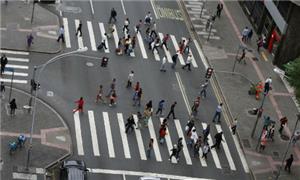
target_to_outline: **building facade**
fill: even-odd
[[[254,28],[257,34],[265,35],[267,41],[266,42],[265,47],[274,58],[272,63],[280,67],[284,64],[295,59],[300,56],[300,2],[294,1],[267,0],[259,0],[255,1],[249,0],[239,0],[240,4],[248,17]]]

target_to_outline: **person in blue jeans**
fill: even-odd
[[[220,123],[220,119],[222,110],[222,107],[223,103],[221,103],[217,106],[215,114],[212,121],[215,122],[215,120],[218,116],[218,123]]]

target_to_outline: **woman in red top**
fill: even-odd
[[[165,140],[165,135],[167,134],[166,131],[166,127],[161,127],[159,131],[159,140],[160,144],[163,144]]]
[[[83,108],[84,102],[83,97],[80,97],[80,99],[74,102],[77,103],[77,108],[73,110],[73,113],[77,112],[75,111],[83,112]]]

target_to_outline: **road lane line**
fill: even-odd
[[[29,55],[29,52],[18,51],[4,50],[0,50],[0,53],[9,54],[25,55]]]
[[[216,166],[218,169],[222,169],[221,166],[218,156],[214,147],[212,150],[211,148],[211,153]],[[213,145],[213,141],[211,136],[209,133],[208,138],[208,142],[209,146],[212,146]],[[206,129],[207,125],[206,123],[202,123],[203,130],[204,129]]]
[[[140,32],[138,32],[137,35],[138,40],[140,49],[141,49],[141,52],[144,59],[148,59],[147,54],[145,49],[143,40],[141,36]]]
[[[193,66],[193,67],[198,68],[198,66],[196,62],[193,54],[191,48],[191,46],[189,48],[189,52],[192,56],[192,62],[191,62]],[[188,39],[184,37],[182,39],[183,41],[184,39],[187,44]],[[191,42],[189,43],[191,44]]]
[[[35,174],[21,173],[13,172],[12,174],[12,178],[14,179],[18,179],[33,180],[37,180],[37,175]]]
[[[92,141],[93,151],[95,156],[100,156],[99,147],[97,136],[97,134],[95,122],[94,115],[93,111],[88,111],[89,122],[90,126],[91,137]]]
[[[160,61],[160,57],[159,56],[158,51],[154,50],[153,53],[154,56],[156,61]]]
[[[94,51],[97,51],[95,39],[93,28],[92,23],[91,21],[87,21],[87,25],[90,38],[91,45],[91,49]]]
[[[4,73],[2,74],[7,75],[13,75],[14,74],[14,76],[18,76],[27,77],[28,75],[28,73],[24,73],[16,72],[12,73],[14,72],[8,71],[4,71]]]
[[[150,0],[151,5],[153,9],[154,14],[156,19],[159,19],[159,15],[158,17],[156,10],[156,7],[153,1],[154,0]]]
[[[13,83],[27,84],[27,80],[21,80],[13,79]],[[1,82],[6,82],[10,83],[11,81],[11,79],[1,78],[0,79]]]
[[[234,162],[230,153],[230,151],[227,144],[224,134],[223,133],[222,138],[225,141],[222,141],[222,145],[227,159],[231,170],[236,170],[236,168]],[[222,130],[222,129],[220,125],[217,124],[215,125],[218,133],[223,131]]]
[[[79,32],[76,37],[77,37],[78,43],[78,48],[81,49],[84,47],[83,42],[82,36],[79,36]],[[75,23],[76,31],[80,23],[80,20],[76,19],[75,18]]]
[[[101,31],[101,37],[103,37],[105,33],[104,23],[103,25],[103,23],[99,23],[100,33]],[[103,46],[105,53],[109,53],[110,52],[109,49],[108,43],[108,39],[106,39],[105,43],[107,48],[106,50]]]
[[[177,131],[179,137],[182,137],[183,149],[182,149],[186,162],[188,165],[192,165],[191,157],[190,156],[188,151],[187,144],[184,137],[185,137],[183,131],[182,131],[180,123],[178,119],[176,119],[174,120]]]
[[[165,138],[169,154],[170,156],[172,154],[171,150],[173,147],[172,140],[171,142],[170,132],[166,126],[166,130],[168,134],[166,134]],[[173,159],[172,157],[171,162],[173,163],[177,163],[177,162],[174,157]],[[162,123],[164,118],[160,118],[160,122]]]
[[[63,18],[64,31],[65,31],[64,35],[65,39],[65,43],[67,48],[71,48],[70,37],[69,31],[68,20],[67,18]]]
[[[167,50],[165,46],[163,46],[163,48],[167,58],[167,61],[170,63],[174,63],[172,62],[172,58],[170,52],[170,51]],[[162,41],[164,37],[162,33],[158,33],[161,40]]]
[[[107,142],[108,147],[109,155],[110,158],[114,158],[115,156],[114,146],[113,143],[111,130],[108,114],[107,112],[103,112],[104,123],[106,136]]]
[[[157,161],[161,162],[162,160],[158,144],[156,136],[155,131],[153,124],[152,119],[153,118],[149,117],[148,124],[148,128],[150,133],[150,137],[153,138],[154,142],[153,140],[153,148],[155,156]]]
[[[136,129],[135,127],[134,131],[135,130],[136,137],[138,145],[140,156],[142,160],[147,160],[145,152],[145,150],[142,137],[140,130],[141,129]],[[138,124],[138,119],[137,115],[133,115],[134,119],[136,124]]]
[[[79,112],[78,111],[73,114],[74,119],[75,131],[76,139],[77,149],[78,155],[79,155],[83,156],[84,154],[82,139],[81,127],[80,122],[79,116]]]
[[[125,7],[124,4],[123,0],[121,0],[122,10],[123,8],[124,15],[126,15]]]
[[[23,62],[29,62],[29,59],[25,58],[19,58],[11,57],[7,57],[8,61],[12,61]]]
[[[93,16],[94,14],[94,9],[92,0],[88,1],[90,2],[91,9]]]
[[[202,61],[204,66],[205,66],[205,68],[206,70],[209,66],[204,54],[197,41],[195,40],[193,40],[196,48],[201,60]]]
[[[115,43],[115,47],[118,48],[119,39],[116,26],[114,24],[112,27],[114,30],[113,35]]]
[[[170,35],[172,41],[176,51],[179,51],[179,47],[175,37],[174,35]],[[185,65],[184,59],[183,58],[181,54],[179,53],[178,57],[181,65]]]
[[[181,78],[178,72],[175,72],[175,75],[180,89],[185,103],[188,113],[191,114],[191,108],[189,104],[188,98],[187,97],[185,89],[181,80]]]
[[[121,136],[124,152],[125,158],[131,158],[130,151],[127,138],[127,134],[125,132],[125,128],[123,116],[121,113],[117,113],[118,122]]]
[[[7,67],[17,69],[29,69],[29,67],[28,66],[18,65],[10,64],[8,64],[4,67]]]

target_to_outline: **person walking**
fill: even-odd
[[[164,106],[165,100],[160,100],[159,104],[158,102],[158,107],[156,113],[155,113],[157,116],[158,112],[160,116],[162,116],[162,112],[164,108]]]
[[[162,59],[161,68],[160,66],[160,71],[165,72],[166,72],[165,66],[166,62],[166,57],[165,55]]]
[[[145,127],[148,127],[148,123],[150,116],[151,118],[152,113],[150,109],[145,108],[144,113],[143,120],[144,122],[143,123]]]
[[[171,68],[174,69],[177,63],[178,56],[178,52],[172,56],[172,64]]]
[[[16,99],[14,98],[10,101],[9,106],[10,104],[10,113],[11,117],[13,115],[15,115],[15,111],[17,108]]]
[[[237,118],[235,118],[231,126],[231,130],[233,135],[237,134],[236,133],[237,123]]]
[[[283,132],[284,127],[288,121],[287,117],[282,117],[280,120],[280,127],[278,131],[279,131],[280,135],[282,135],[282,130]]]
[[[170,155],[168,160],[171,161],[173,156],[174,157],[177,159],[176,157],[178,153],[178,149],[176,144],[174,144],[172,149],[170,151],[172,152],[171,155]]]
[[[260,36],[256,42],[257,44],[257,51],[260,52],[260,49],[263,45],[263,38],[261,37]]]
[[[110,102],[109,106],[111,107],[111,106],[116,104],[116,101],[117,95],[115,90],[112,90],[112,92],[110,96]]]
[[[193,147],[194,154],[195,155],[193,156],[198,158],[199,156],[199,152],[202,142],[202,137],[199,135],[197,140]]]
[[[154,140],[155,139],[151,138],[148,145],[147,154],[147,158],[149,158],[150,160],[151,156],[153,149],[153,144]]]
[[[212,146],[210,147],[213,148],[217,147],[217,149],[220,149],[220,145],[223,140],[222,138],[223,132],[222,131],[220,132],[216,134],[215,133],[214,139],[215,137],[215,144]]]
[[[137,125],[136,129],[138,129],[142,128],[143,122],[143,117],[141,113],[140,112],[139,110],[137,113]]]
[[[203,155],[202,153],[202,158],[206,158],[204,159],[207,160],[207,155],[210,151],[210,148],[208,142],[205,142],[203,147],[202,150]]]
[[[27,48],[30,48],[33,43],[33,41],[34,37],[33,37],[32,33],[31,33],[27,35]]]
[[[151,43],[152,53],[154,53],[154,49],[158,55],[159,53],[158,47],[160,46],[160,39],[159,38],[155,38],[157,39]]]
[[[123,31],[123,32],[128,34],[129,30],[129,26],[130,22],[128,17],[127,17],[124,22]],[[125,30],[126,30],[126,31],[125,32]]]
[[[187,143],[190,147],[191,149],[196,142],[197,142],[198,136],[196,130],[196,129],[194,126],[192,130],[188,135],[189,137],[190,138],[188,143]]]
[[[177,162],[179,162],[180,154],[180,153],[183,148],[183,143],[182,142],[183,138],[181,136],[178,140],[177,145],[177,151],[176,158]]]
[[[161,46],[162,49],[164,45],[166,49],[168,51],[169,50],[167,44],[167,43],[170,38],[169,34],[166,34],[163,38]]]
[[[113,18],[114,22],[115,22],[118,20],[116,19],[117,13],[115,9],[113,8],[112,7],[109,20],[109,24],[111,24]]]
[[[194,127],[195,123],[194,125],[194,120],[190,120],[190,122],[189,120],[185,127],[185,131],[187,136],[189,136],[189,135]]]
[[[1,98],[4,98],[5,88],[4,82],[1,81],[0,90]]]
[[[153,107],[152,102],[152,100],[151,100],[146,104],[145,109],[152,111]]]
[[[260,143],[259,152],[263,151],[265,149],[267,141],[267,139],[264,134],[261,138]]]
[[[247,41],[250,41],[250,43],[253,35],[253,31],[254,30],[250,29],[247,36]]]
[[[104,102],[104,99],[102,98],[103,92],[103,86],[101,85],[100,84],[99,88],[96,98],[95,102],[98,103],[99,101],[99,100],[103,102]]]
[[[165,137],[167,133],[166,131],[166,127],[160,127],[159,132],[159,140],[160,144],[163,144],[165,141]]]
[[[190,52],[190,48],[191,38],[190,38],[186,41],[185,46],[183,51],[185,54],[189,54]]]
[[[183,40],[179,42],[179,50],[180,54],[183,54],[183,51],[185,47],[185,40]]]
[[[125,129],[126,127],[125,133],[128,133],[129,129],[131,129],[131,133],[134,129],[134,126],[136,126],[136,124],[134,120],[133,115],[130,115],[127,119],[127,123],[125,125]]]
[[[249,32],[249,28],[247,26],[243,29],[242,34],[242,41],[245,42],[247,41],[248,34]]]
[[[217,10],[216,14],[218,18],[220,18],[222,10],[223,10],[223,5],[220,1],[220,4],[219,2],[217,6]]]
[[[238,63],[241,63],[243,60],[245,65],[246,63],[246,59],[245,58],[246,54],[246,50],[244,48],[242,51],[242,55],[241,56],[238,60]]]
[[[188,70],[191,71],[191,68],[192,56],[193,55],[189,54],[185,63],[186,64],[182,66],[182,69],[185,69],[185,67],[188,67]]]
[[[267,94],[268,94],[268,93],[272,88],[271,84],[272,86],[272,79],[273,78],[269,77],[265,80],[264,89],[264,93]]]
[[[210,124],[206,125],[208,126],[203,130],[203,140],[204,142],[208,142],[208,136],[210,133]]]
[[[132,69],[130,73],[129,73],[126,87],[129,88],[133,87],[132,86],[132,83],[134,79],[134,72]]]
[[[197,115],[198,109],[200,105],[200,96],[199,96],[194,100],[193,105],[191,109],[191,116],[195,117]]]
[[[172,113],[173,119],[176,119],[174,110],[177,103],[176,101],[171,105],[170,110],[167,116],[167,119],[169,119],[169,117]]]
[[[5,54],[2,54],[1,59],[1,77],[4,72],[6,66],[8,62],[8,60]]]
[[[107,40],[107,33],[105,33],[102,35],[102,39],[100,45],[96,48],[99,50],[101,50],[104,46],[105,51],[107,48],[106,44]]]
[[[64,44],[65,42],[64,34],[65,32],[63,24],[59,29],[58,35],[59,34],[57,41],[58,43],[60,40],[61,39]]]
[[[112,83],[110,85],[110,89],[107,95],[107,97],[111,97],[110,96],[115,89],[116,85],[116,78],[113,78]]]
[[[161,122],[161,126],[159,127],[163,127],[167,128],[168,125],[167,120],[168,119],[164,118],[162,124]]]
[[[77,104],[77,108],[73,110],[73,114],[74,113],[78,111],[82,113],[83,112],[83,108],[84,102],[83,97],[80,97],[80,99],[74,102]]]
[[[207,95],[206,90],[208,86],[208,79],[204,80],[206,81],[201,85],[201,89],[202,88],[200,92],[200,96],[206,98],[206,93]]]
[[[157,38],[157,31],[156,33],[157,29],[157,26],[155,21],[154,21],[151,29],[150,36],[154,38]],[[153,35],[154,35],[154,36],[153,37]]]
[[[215,120],[218,116],[218,121],[216,122],[220,123],[221,114],[222,110],[222,107],[223,103],[220,103],[217,107],[215,113],[215,114],[212,121],[215,122]]]
[[[76,30],[75,36],[79,35],[78,34],[79,31],[80,33],[80,35],[78,36],[82,37],[82,22],[80,19],[79,24]]]
[[[293,155],[292,153],[288,159],[286,159],[286,164],[284,169],[286,170],[284,171],[289,171],[287,172],[291,173],[291,168],[294,158],[293,159]]]
[[[140,28],[141,30],[142,22],[142,21],[141,18],[135,27],[136,27],[135,31],[136,29],[136,33],[141,33]]]
[[[137,102],[138,106],[141,106],[141,100],[143,92],[142,89],[143,88],[139,88],[137,95]]]

